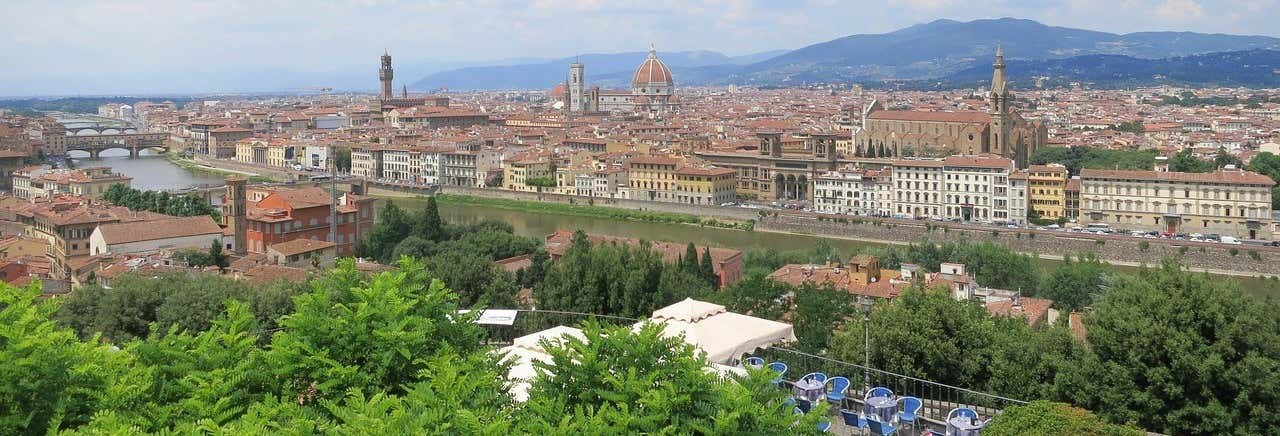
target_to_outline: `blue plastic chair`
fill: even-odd
[[[867,392],[864,396],[864,400],[869,398],[884,397],[888,398],[894,396],[891,390],[887,388],[883,387],[874,387]]]
[[[838,376],[827,380],[830,385],[827,395],[828,402],[841,403],[845,398],[845,393],[850,385],[850,381],[846,377]]]
[[[805,380],[812,379],[816,380],[820,383],[825,383],[828,378],[824,373],[818,372],[815,372],[804,375],[800,380]]]
[[[846,425],[852,429],[864,429],[868,428],[867,420],[862,416],[855,412],[847,409],[841,409],[840,413]]]
[[[785,363],[781,362],[773,362],[769,364],[769,368],[777,373],[775,377],[771,382],[776,385],[782,383],[783,377],[787,371],[788,367]]]
[[[746,366],[753,369],[758,369],[763,368],[765,363],[763,359],[759,357],[749,357],[744,360],[745,367]]]
[[[817,424],[818,431],[825,433],[830,432],[832,424],[829,419],[824,419]]]
[[[902,410],[898,415],[898,423],[908,423],[914,428],[919,412],[922,407],[922,402],[918,397],[906,396],[899,399],[899,403],[902,409]]]
[[[898,430],[890,424],[871,419],[867,421],[870,431],[874,434],[887,436],[892,435]]]

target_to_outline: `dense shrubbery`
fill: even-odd
[[[209,215],[218,221],[219,217],[219,211],[203,199],[193,194],[183,195],[175,195],[160,191],[142,191],[119,184],[114,184],[103,193],[101,198],[105,201],[134,210],[142,210],[176,216],[186,216]]]
[[[311,282],[309,290],[292,298],[289,314],[279,318],[279,329],[265,329],[249,305],[232,298],[215,311],[199,313],[200,323],[176,323],[134,340],[116,335],[113,346],[94,337],[83,339],[52,319],[60,300],[38,300],[38,284],[22,290],[0,284],[0,403],[0,434],[47,434],[62,432],[105,434],[171,433],[258,434],[627,434],[650,433],[757,434],[815,433],[824,408],[797,417],[763,371],[736,382],[707,373],[694,348],[680,340],[660,337],[656,328],[584,326],[589,342],[575,341],[548,347],[555,363],[534,380],[528,403],[514,403],[508,395],[504,366],[482,342],[484,331],[458,312],[458,296],[418,263],[405,260],[394,270],[367,277],[346,260],[332,272]],[[154,283],[146,286],[156,293],[164,286]]]
[[[1074,407],[1067,404],[1044,401],[1035,401],[1026,405],[1007,408],[1001,414],[999,419],[983,429],[983,434],[990,436],[1058,435],[1140,436],[1145,434],[1137,429],[1107,423],[1089,411]]]

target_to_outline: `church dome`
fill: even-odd
[[[548,93],[548,98],[553,101],[567,101],[568,97],[568,90],[567,86],[563,83],[557,83]]]
[[[633,78],[633,88],[661,86],[673,87],[673,80],[670,71],[664,63],[656,57],[656,50],[651,46],[647,59],[637,68]]]

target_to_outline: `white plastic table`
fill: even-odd
[[[956,416],[947,421],[948,426],[954,430],[951,434],[955,436],[978,436],[983,426],[982,422],[965,416]]]
[[[812,379],[798,380],[794,385],[793,392],[797,397],[803,398],[811,402],[815,402],[822,397],[824,384]]]
[[[866,400],[866,406],[868,415],[873,414],[880,418],[880,422],[888,423],[892,422],[897,406],[897,400],[887,397],[874,397]]]

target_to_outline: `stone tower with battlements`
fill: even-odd
[[[392,59],[388,52],[384,50],[384,53],[381,57],[381,66],[379,70],[379,79],[381,83],[381,92],[380,96],[382,100],[389,100],[393,98],[393,82],[394,74],[392,66]]]

